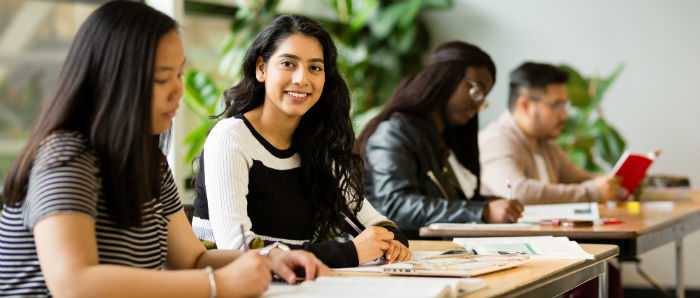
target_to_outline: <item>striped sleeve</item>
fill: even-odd
[[[165,216],[169,216],[178,212],[183,208],[181,201],[179,197],[178,190],[173,177],[172,172],[169,166],[165,163],[163,167],[163,178],[161,184],[161,192],[160,198],[163,205],[163,213]]]
[[[85,214],[93,218],[97,218],[97,201],[101,184],[97,176],[98,170],[95,165],[96,159],[80,138],[75,136],[61,134],[49,138],[42,144],[37,154],[32,172],[29,179],[27,194],[25,201],[22,207],[24,215],[23,224],[31,231],[38,220],[44,217],[58,213],[67,212],[75,212]]]

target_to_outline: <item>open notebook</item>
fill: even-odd
[[[528,237],[490,237],[454,238],[453,242],[464,247],[466,251],[470,251],[480,255],[506,255],[527,256],[533,259],[594,259],[593,255],[583,250],[579,244],[575,241],[571,241],[566,237],[540,236],[530,236]]]
[[[461,255],[440,255],[428,257],[420,259],[414,259],[400,263],[389,264],[381,266],[383,272],[395,275],[439,276],[462,277],[469,277],[479,275],[511,268],[528,263],[530,260],[528,256],[502,256],[498,255],[486,256],[481,256],[469,254]]]
[[[357,276],[322,276],[313,281],[306,281],[298,285],[289,285],[277,283],[273,283],[263,297],[351,297],[376,297],[380,298],[393,297],[459,297],[488,286],[482,279],[474,278],[433,278]]]

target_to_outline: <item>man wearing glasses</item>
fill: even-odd
[[[539,204],[594,201],[605,202],[613,198],[619,187],[619,180],[608,175],[599,175],[582,169],[573,163],[555,141],[561,132],[568,117],[567,109],[569,101],[565,84],[568,79],[568,73],[552,65],[526,62],[511,72],[508,108],[498,119],[479,133],[479,146],[482,171],[482,184],[485,193],[503,196],[509,191],[525,204]],[[510,184],[511,190],[507,190],[506,183]]]

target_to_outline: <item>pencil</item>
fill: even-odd
[[[242,245],[245,252],[249,251],[248,250],[248,247],[246,241],[244,225],[245,224],[241,223],[240,226],[242,242]]]

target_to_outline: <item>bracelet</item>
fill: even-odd
[[[284,251],[290,251],[290,248],[286,245],[280,242],[273,242],[275,243],[266,246],[258,253],[262,256],[266,256],[269,255],[270,251],[274,248],[278,248]]]
[[[217,297],[217,293],[215,280],[212,268],[211,266],[206,266],[204,269],[204,270],[208,275],[209,280],[211,289],[211,293],[209,297],[210,298],[215,298]]]

